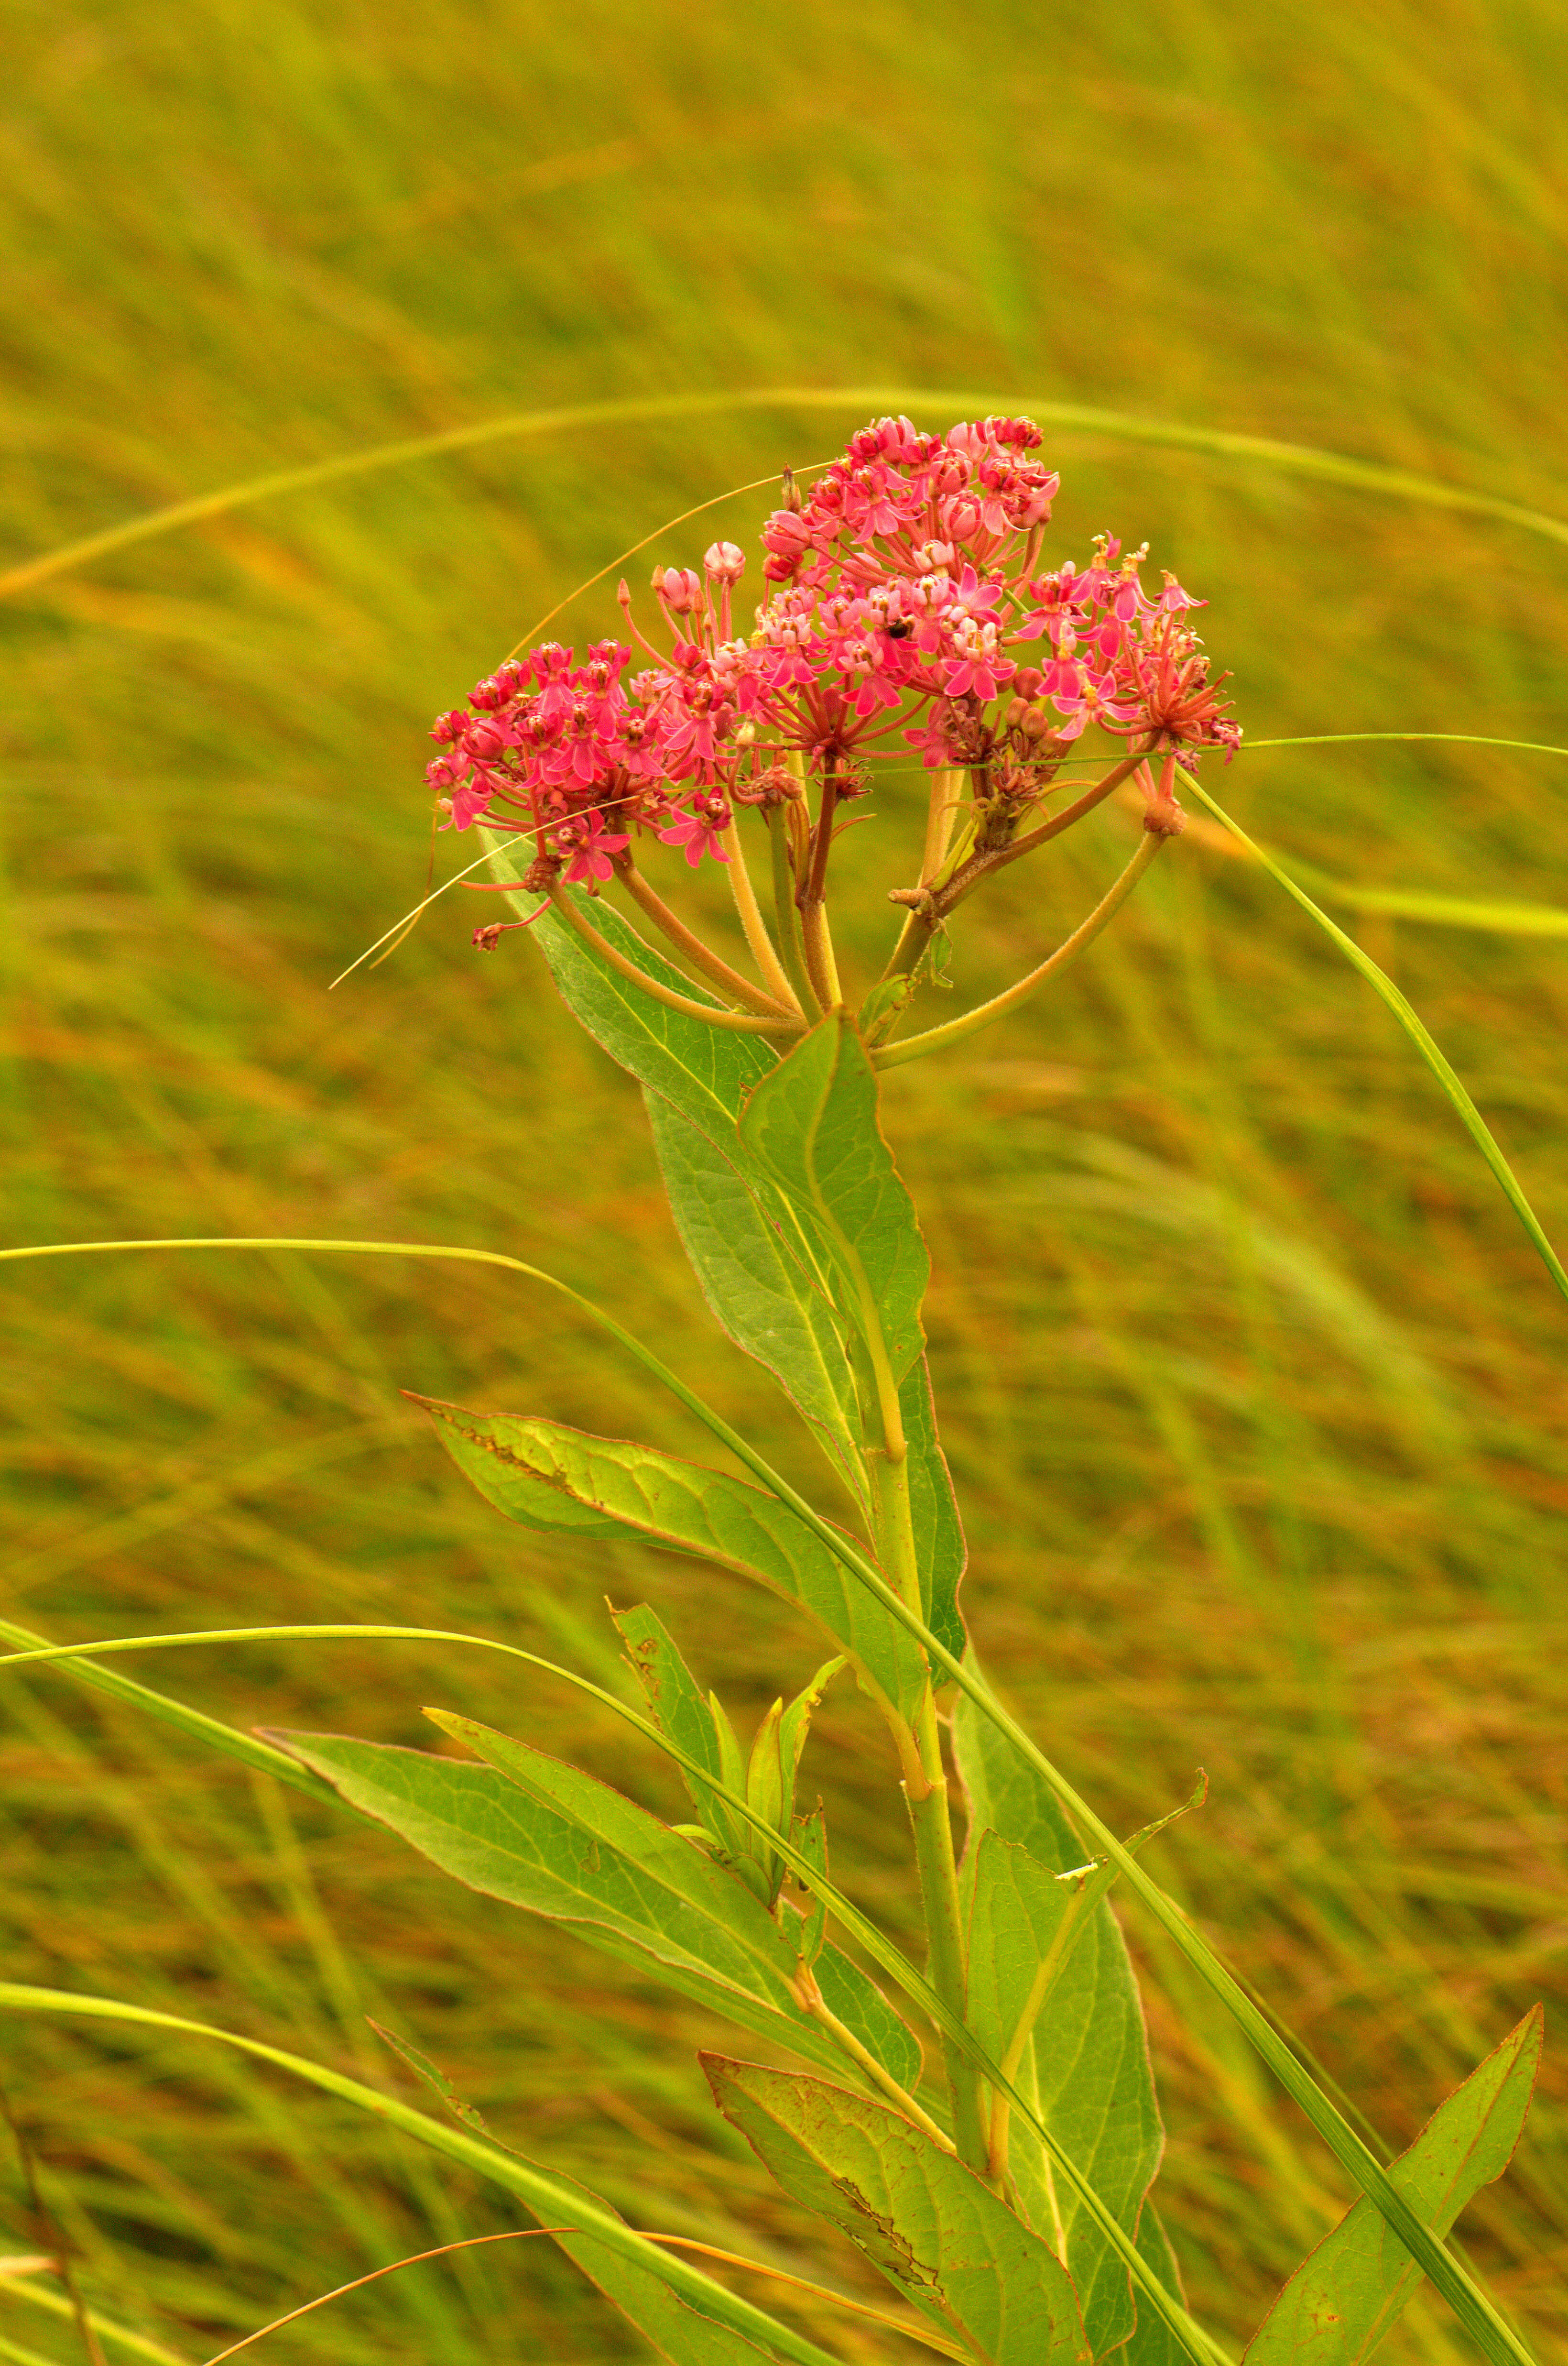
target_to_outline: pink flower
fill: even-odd
[[[722,798],[700,801],[705,809],[692,814],[678,813],[670,826],[657,831],[661,842],[684,848],[689,864],[696,868],[705,856],[724,863],[729,860],[720,842],[720,832],[728,826],[730,812]],[[714,806],[722,817],[715,817]]]
[[[555,834],[555,852],[569,859],[563,877],[568,884],[609,880],[613,874],[612,855],[624,850],[630,843],[628,836],[606,831],[600,816],[596,813],[562,826]]]

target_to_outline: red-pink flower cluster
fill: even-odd
[[[731,603],[746,561],[736,545],[715,542],[698,570],[655,568],[652,586],[672,645],[660,652],[637,631],[622,585],[628,630],[650,661],[628,678],[632,649],[615,641],[593,645],[578,666],[571,650],[547,643],[500,667],[433,728],[442,750],[426,775],[457,829],[476,822],[534,834],[545,871],[586,883],[607,878],[635,831],[722,862],[734,803],[759,802],[786,754],[850,787],[849,767],[898,735],[931,765],[967,768],[979,798],[1003,792],[1015,806],[1040,793],[1091,722],[1137,749],[1173,751],[1190,768],[1205,746],[1234,753],[1239,739],[1188,617],[1196,603],[1170,575],[1152,598],[1139,578],[1145,555],[1102,537],[1088,566],[1039,570],[1040,545],[1059,479],[1030,456],[1042,440],[1032,422],[1001,417],[923,435],[905,418],[882,420],[858,434],[807,496],[774,513],[764,528],[766,598],[749,637],[735,637]]]

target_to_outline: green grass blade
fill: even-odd
[[[884,408],[948,408],[961,415],[976,415],[1002,404],[1059,428],[1082,430],[1121,441],[1206,452],[1220,457],[1259,461],[1276,468],[1411,501],[1492,517],[1568,545],[1568,523],[1514,502],[1402,469],[1287,442],[1130,416],[1099,408],[991,390],[954,391],[874,386],[819,389],[779,388],[618,400],[518,413],[422,437],[403,439],[296,468],[266,474],[165,507],[58,547],[0,574],[0,597],[7,596],[102,556],[250,503],[504,440],[540,435],[578,427],[634,423],[724,411],[793,410],[858,412]]]
[[[1002,2072],[901,1950],[827,1880],[808,1855],[758,1816],[740,1792],[711,1782],[711,1786],[736,1816],[755,1830],[867,1952],[1010,2101],[1045,2144],[1058,2170],[1121,2257],[1140,2291],[1197,2366],[1229,2366],[1223,2353],[1159,2282],[1106,2205],[1026,2098]],[[240,1628],[108,1639],[8,1655],[0,1665],[36,1664],[97,1653],[263,1640],[393,1639],[458,1642],[500,1652],[557,1677],[608,1707],[688,1773],[700,1776],[705,1770],[621,1697],[539,1655],[489,1638],[418,1628],[321,1625]],[[888,1592],[904,1623],[918,1634],[929,1631]],[[928,1647],[955,1671],[960,1663],[932,1635]],[[876,1589],[884,1587],[879,1573],[863,1564]],[[1125,1857],[1120,1842],[1112,1839],[1112,1851]]]
[[[1462,1083],[1408,1000],[1364,951],[1319,907],[1272,857],[1246,834],[1199,783],[1189,777],[1183,784],[1253,855],[1301,908],[1328,935],[1391,1011],[1441,1086],[1541,1257],[1563,1298],[1568,1299],[1568,1275],[1503,1153]]]
[[[799,2366],[839,2366],[832,2355],[586,2199],[581,2188],[566,2187],[520,2156],[498,2147],[452,2122],[433,2120],[391,2094],[368,2087],[343,2073],[265,2043],[189,2018],[107,1998],[0,1982],[0,2010],[49,2011],[101,2021],[125,2022],[212,2039],[265,2062],[343,2100],[517,2195],[535,2215],[578,2227],[609,2251],[655,2276],[702,2313]]]
[[[263,1773],[269,1774],[324,1804],[337,1804],[334,1790],[284,1752],[185,1704],[144,1686],[114,1670],[99,1667],[87,1660],[65,1663],[74,1678],[139,1708]],[[47,1637],[0,1617],[0,1639],[21,1650],[50,1648]]]
[[[624,1327],[574,1290],[541,1270],[496,1252],[418,1245],[207,1237],[190,1241],[74,1244],[0,1252],[0,1260],[29,1256],[173,1246],[289,1246],[361,1254],[400,1254],[487,1263],[539,1279],[574,1302],[617,1339],[778,1498],[800,1515],[960,1686],[1044,1779],[1081,1831],[1098,1844],[1225,2008],[1355,2182],[1366,2193],[1495,2366],[1534,2366],[1533,2359],[1473,2281],[1413,2214],[1376,2158],[1198,1932],[970,1668],[955,1656],[842,1533],[833,1528],[732,1426]],[[844,1924],[974,2060],[975,2042],[879,1930],[824,1885],[813,1865],[777,1835],[769,1842],[812,1891],[826,1898]],[[1210,2360],[1215,2348],[1171,2299],[1145,2263],[1135,2256],[1130,2271],[1196,2360]],[[978,2064],[1047,2141],[1055,2161],[1079,2188],[1078,2173],[1021,2095],[981,2058]],[[555,1670],[635,1724],[678,1762],[682,1754],[622,1701],[565,1671]],[[552,1666],[514,1646],[489,1645],[542,1666]],[[729,1804],[753,1822],[746,1802],[735,1796]],[[70,1649],[18,1658],[73,1656]],[[278,1630],[234,1630],[230,1639]],[[117,1648],[139,1648],[134,1638]]]

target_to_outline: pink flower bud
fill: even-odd
[[[738,581],[745,571],[745,558],[744,551],[734,543],[715,541],[704,554],[703,566],[708,574],[723,583],[732,585]]]
[[[701,606],[703,595],[701,582],[695,570],[688,569],[662,568],[655,566],[653,574],[653,589],[675,614],[689,614]]]

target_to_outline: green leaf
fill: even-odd
[[[913,1204],[878,1124],[878,1079],[850,1014],[840,1009],[824,1019],[758,1082],[749,1094],[740,1125],[741,1140],[823,1245],[839,1313],[866,1337],[879,1329],[895,1381],[901,1381],[924,1346],[919,1313],[929,1278],[929,1262]]]
[[[778,1749],[783,1811],[778,1829],[788,1833],[793,1820],[795,1795],[800,1762],[813,1716],[831,1681],[847,1662],[841,1655],[824,1663],[782,1712],[778,1732]]]
[[[925,1622],[943,1646],[961,1659],[969,1644],[958,1601],[958,1591],[967,1563],[967,1545],[948,1467],[938,1438],[934,1402],[926,1359],[923,1353],[911,1367],[900,1387],[900,1404],[907,1448],[911,1514]]]
[[[915,2308],[988,2366],[1067,2366],[1088,2356],[1071,2282],[1056,2256],[974,2174],[889,2105],[820,2080],[704,2054],[700,2058],[720,2108],[747,2139],[787,2192],[844,2232]]]
[[[667,1831],[655,1819],[594,1777],[473,1720],[429,1710],[432,1720],[479,1752],[497,1770],[542,1795],[546,1804],[575,1819],[594,1840],[628,1851],[653,1845],[668,1871],[664,1853]],[[911,2087],[920,2075],[922,2056],[915,2038],[868,1977],[836,1948],[825,1948],[817,1973],[825,1996],[843,1999],[845,2010],[834,2010],[902,2086]],[[800,1953],[799,1916],[785,1935],[764,1908],[698,1850],[687,1850],[707,1875],[730,1883],[730,1894],[740,1898],[734,1926],[746,1940],[771,1985],[775,1965],[786,1965],[792,1974]],[[834,2067],[843,2068],[842,2056],[832,2053]],[[705,1901],[712,1894],[704,1884],[701,1894]]]
[[[1137,2322],[1132,2337],[1117,2355],[1116,2366],[1190,2366],[1189,2355],[1170,2328],[1142,2299],[1137,2303]],[[1139,2253],[1169,2293],[1181,2298],[1184,2293],[1179,2266],[1164,2226],[1151,2202],[1146,2202],[1138,2225],[1137,2245]]]
[[[1244,2366],[1294,2366],[1309,2357],[1313,2366],[1362,2366],[1397,2319],[1421,2279],[1421,2271],[1367,2197],[1361,2197],[1290,2279],[1245,2354]],[[1542,2045],[1542,2012],[1538,2005],[1437,2111],[1416,2141],[1389,2171],[1393,2182],[1435,2235],[1444,2236],[1475,2191],[1501,2176],[1515,2151],[1528,2112]]]
[[[278,1734],[273,1738],[334,1785],[347,1801],[396,1832],[465,1885],[575,1928],[580,1936],[772,2042],[841,2071],[844,2062],[828,2035],[799,2010],[790,1986],[797,1954],[754,1896],[701,1850],[601,1783],[464,1719],[437,1719],[491,1760],[486,1765],[330,1735]],[[850,1966],[851,2026],[875,2054],[890,2038],[893,2076],[901,2077],[919,2052],[911,2034],[868,1980]]]
[[[969,2027],[991,2058],[1005,2066],[1022,2024],[1032,2031],[1018,2056],[1017,2082],[1128,2236],[1136,2235],[1141,2206],[1159,2165],[1163,2141],[1138,2000],[1124,1943],[1106,1902],[1084,1898],[1073,1883],[1060,1880],[1024,1847],[987,1830],[966,1852],[964,1876],[969,1910]],[[1013,2116],[1008,2160],[1035,2227],[1050,2241],[1060,2237],[1081,2302],[1086,2336],[1096,2359],[1125,2341],[1134,2327],[1134,2303],[1126,2268],[1070,2190],[1058,2191],[1039,2141]]]
[[[758,2366],[758,2360],[774,2356],[673,2291],[666,2281],[636,2260],[589,2235],[556,2234],[556,2244],[672,2366]],[[557,2170],[554,2180],[567,2192],[578,2195],[601,2214],[625,2224],[608,2203],[575,2180]]]
[[[691,1554],[753,1579],[804,1611],[848,1657],[864,1686],[912,1716],[922,1696],[926,1676],[922,1651],[811,1528],[777,1498],[734,1477],[623,1441],[603,1439],[537,1418],[477,1414],[419,1398],[430,1412],[452,1457],[487,1499],[508,1516],[535,1529],[588,1537],[632,1533],[670,1549]]]
[[[805,1251],[798,1225],[785,1222],[778,1194],[764,1185],[732,1126],[723,1146],[656,1093],[644,1091],[654,1143],[678,1231],[711,1310],[729,1338],[773,1373],[846,1481],[862,1510],[869,1504],[857,1394],[837,1318]]]
[[[0,2010],[39,2011],[203,2037],[275,2066],[411,2136],[519,2197],[542,2224],[571,2225],[620,2259],[667,2284],[700,2314],[756,2340],[761,2349],[805,2366],[838,2366],[830,2354],[682,2259],[663,2250],[573,2184],[463,2127],[435,2120],[393,2095],[269,2044],[167,2011],[84,1993],[0,1983]]]
[[[723,1754],[712,1711],[660,1619],[647,1605],[640,1605],[622,1613],[611,1607],[611,1617],[625,1645],[627,1657],[655,1725],[679,1749],[704,1767],[718,1784],[728,1786]],[[741,1853],[747,1837],[724,1803],[682,1766],[680,1774],[698,1814],[733,1854]]]
[[[757,1037],[711,1026],[649,997],[608,963],[553,910],[544,912],[531,931],[546,958],[554,983],[573,1014],[611,1058],[718,1142],[733,1136],[734,1115],[746,1091],[777,1065],[777,1053]],[[647,975],[698,1002],[717,1001],[706,986],[696,982],[642,938],[626,918],[602,898],[578,898],[598,934]],[[504,841],[494,841],[491,866],[498,878],[517,878],[516,860]],[[522,897],[520,908],[533,909],[537,898]]]

